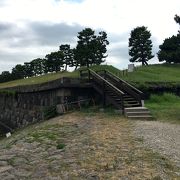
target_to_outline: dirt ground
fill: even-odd
[[[109,115],[105,113],[81,113],[76,112],[65,115],[34,125],[28,127],[20,131],[18,131],[9,138],[0,141],[0,179],[5,180],[14,179],[18,179],[67,180],[102,180],[143,180],[180,179],[180,170],[173,162],[161,155],[143,146],[143,139],[134,135],[133,130],[135,123],[118,115]]]

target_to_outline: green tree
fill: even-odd
[[[51,52],[49,55],[48,53],[45,57],[46,59],[44,66],[45,64],[45,73],[52,72],[56,72],[60,71],[63,66],[63,59],[64,57],[62,52],[60,51],[56,51],[58,52]]]
[[[44,60],[40,58],[36,58],[38,59],[35,59],[30,62],[33,76],[35,76],[43,74],[44,70],[44,62],[43,64]]]
[[[12,69],[12,75],[13,79],[21,79],[25,77],[25,70],[24,65],[18,64],[13,68]]]
[[[70,45],[66,44],[62,45],[60,45],[59,49],[63,55],[63,62],[65,66],[65,71],[67,71],[67,67],[70,66],[71,68],[74,64],[74,55],[73,51],[70,47]]]
[[[24,65],[24,74],[25,78],[28,78],[33,76],[33,70],[31,62],[25,62]]]
[[[5,82],[13,80],[12,75],[9,71],[3,71],[0,76],[0,82],[2,82],[0,83]]]
[[[147,30],[147,27],[141,26],[143,27],[137,27],[131,31],[130,37],[129,40],[129,55],[131,56],[130,61],[131,62],[142,62],[142,65],[148,65],[147,61],[148,61],[154,57],[152,54],[152,43],[151,38],[150,40],[151,35],[150,31]]]
[[[168,38],[165,39],[162,45],[159,46],[160,49],[158,53],[157,53],[159,61],[161,62],[164,61],[167,63],[180,63],[180,30],[179,33],[175,36],[173,35],[172,37]],[[180,17],[177,15],[175,15],[174,19],[180,26]]]
[[[176,15],[175,15],[174,19],[176,23],[180,25],[180,16]],[[178,31],[179,32],[180,34],[180,31]]]
[[[159,61],[162,62],[162,61],[166,61],[166,63],[180,63],[180,34],[176,35],[178,36],[173,36],[164,40],[163,44],[159,46],[160,49],[158,53],[157,53]]]
[[[106,49],[106,45],[110,44],[109,43],[107,40],[107,36],[106,32],[102,31],[101,33],[100,31],[98,35],[95,35],[95,31],[94,31],[90,28],[85,28],[85,29],[78,33],[78,43],[75,50],[74,51],[74,58],[76,62],[76,67],[79,66],[86,66],[88,67],[94,64],[100,64],[106,60],[104,59],[108,56],[104,54],[108,51]]]
[[[176,15],[175,15],[174,19],[176,22],[177,23],[180,25],[180,16]]]

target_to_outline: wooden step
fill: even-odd
[[[137,111],[135,112],[140,111],[149,111],[148,108],[139,106],[140,107],[132,108],[125,108],[125,111],[128,112],[132,112]]]
[[[137,112],[139,111],[135,112],[131,112],[125,113],[129,116],[138,116],[149,115],[151,113],[148,111]]]
[[[132,107],[133,108],[141,106],[138,104],[125,104],[124,106],[125,108],[129,108]]]
[[[132,97],[124,97],[126,98],[123,97],[124,100],[134,100],[134,98]]]
[[[154,118],[150,115],[137,115],[135,116],[128,116],[128,118],[133,119],[152,119]]]
[[[135,119],[151,119],[153,118],[149,110],[145,107],[133,107],[129,108],[125,108],[124,112],[126,117],[128,118]]]
[[[135,100],[130,100],[132,101],[124,101],[124,104],[134,104],[138,103],[139,105],[139,102]]]

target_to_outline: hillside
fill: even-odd
[[[130,82],[137,82],[141,83],[154,82],[167,82],[180,83],[180,64],[173,65],[169,64],[156,64],[154,65],[150,65],[147,67],[142,67],[144,66],[137,67],[135,71],[131,73],[128,73],[128,76],[125,76],[124,79]]]
[[[180,83],[180,64],[173,65],[161,64],[157,64],[153,65],[150,65],[146,67],[141,67],[143,66],[136,67],[135,71],[131,73],[127,73],[127,70],[122,71],[110,65],[103,65],[90,67],[94,70],[101,70],[105,69],[115,74],[125,80],[137,86],[137,87],[141,86],[145,84],[151,84],[155,83],[156,84],[161,83],[165,84],[169,83],[175,85],[179,85]],[[0,88],[12,87],[17,86],[29,85],[34,84],[38,84],[51,81],[63,77],[75,77],[73,78],[79,77],[79,70],[75,70],[77,71],[69,72],[63,72],[53,73],[36,77],[35,77],[24,79],[17,80],[4,83],[0,83]]]

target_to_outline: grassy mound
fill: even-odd
[[[127,76],[124,76],[124,79],[130,82],[146,83],[151,82],[169,82],[180,83],[180,64],[172,65],[174,64],[154,64],[156,65],[142,66],[138,67],[134,72],[130,73],[129,72]]]
[[[180,71],[179,73],[180,68],[180,64],[173,65],[161,64],[154,64],[156,65],[151,65],[143,67],[144,66],[136,67],[136,68],[134,72],[128,73],[124,71],[122,71],[110,65],[103,65],[93,66],[90,68],[96,71],[97,70],[107,70],[111,72],[121,78],[135,85],[135,86],[140,88],[145,87],[149,87],[153,85],[170,86],[174,88],[174,86],[180,85]],[[52,81],[62,77],[70,77],[75,78],[79,77],[79,70],[83,69],[85,68],[81,68],[77,70],[72,72],[64,72],[52,73],[36,77],[29,78],[12,81],[4,83],[0,83],[0,88],[28,85],[35,84],[40,84],[46,82]]]

